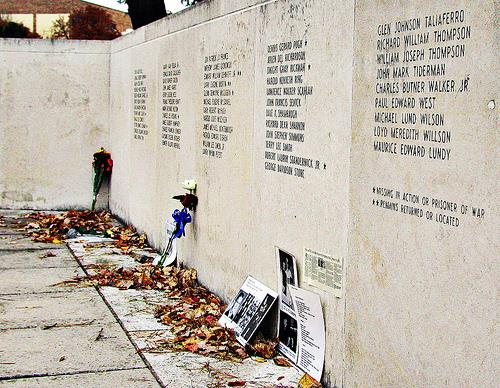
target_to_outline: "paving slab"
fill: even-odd
[[[1,210],[0,213],[0,225],[0,233],[1,235],[3,230],[4,231],[8,234],[16,233],[22,233],[22,231],[18,229],[24,228],[23,227],[24,223],[25,224],[23,220],[19,219],[18,218],[18,217],[6,215]]]
[[[144,364],[118,323],[109,323],[104,325],[54,328],[48,330],[36,329],[21,329],[0,331],[0,342],[2,346],[0,353],[0,378],[31,375],[72,373],[76,372],[103,371],[114,369],[125,369],[143,367]]]
[[[31,238],[21,235],[0,235],[0,250],[23,250],[52,249],[66,249],[66,245],[62,244],[56,244],[40,242],[35,242],[31,240]]]
[[[56,327],[94,325],[116,322],[114,317],[93,287],[86,289],[80,289],[70,293],[66,292],[31,294],[0,296],[0,330],[19,328],[45,328],[56,325]]]
[[[129,267],[137,265],[141,259],[146,260],[152,260],[158,256],[158,254],[154,249],[150,248],[139,249],[137,248],[132,249],[126,254],[114,245],[114,240],[109,241],[109,239],[95,239],[90,244],[87,240],[77,239],[68,240],[68,246],[77,258],[81,260],[83,264],[95,264],[99,263],[112,264],[118,266]]]
[[[0,387],[24,388],[28,387],[51,388],[84,387],[84,388],[122,387],[133,388],[156,388],[160,386],[147,367],[140,369],[135,369],[90,373],[83,373],[72,375],[51,376],[0,381]]]
[[[23,231],[19,230],[9,227],[6,226],[6,224],[5,220],[1,219],[0,220],[0,236],[5,235],[22,235],[23,233]]]
[[[92,273],[92,267],[96,265],[102,265],[112,267],[118,267],[129,268],[136,267],[139,263],[135,261],[131,257],[123,255],[113,254],[100,254],[89,254],[78,259],[82,265],[89,269],[89,273]]]
[[[107,301],[121,322],[128,331],[165,330],[166,326],[158,321],[154,316],[155,307],[169,302],[165,300],[164,293],[153,290],[136,290],[132,289],[126,290],[122,290],[112,287],[102,287],[101,291]]]
[[[132,267],[136,266],[138,263],[134,258],[126,254],[114,245],[114,243],[104,242],[95,244],[91,244],[78,242],[70,242],[68,244],[69,249],[73,252],[74,256],[80,261],[82,265],[108,264],[113,266]]]
[[[59,292],[63,291],[70,292],[75,289],[67,286],[56,286],[54,285],[77,276],[84,276],[84,272],[79,267],[61,267],[59,268],[49,268],[27,269],[23,268],[11,269],[0,269],[0,278],[3,280],[0,283],[0,295],[5,294],[35,293],[46,292]]]
[[[0,250],[0,269],[27,268],[35,269],[42,268],[65,267],[78,267],[78,263],[67,249],[41,249],[36,251],[26,250],[3,250],[5,251]]]
[[[120,255],[122,254],[116,246],[112,243],[92,244],[68,243],[68,246],[75,256],[75,257],[80,258],[85,257],[92,254],[113,255],[115,254]]]
[[[116,240],[110,238],[104,237],[97,235],[81,235],[77,237],[65,241],[70,245],[76,244],[74,245],[76,246],[80,244],[86,245],[87,244],[91,244],[112,243],[116,241]]]
[[[167,387],[206,387],[210,384],[217,386],[223,386],[232,381],[246,381],[245,387],[295,387],[304,373],[293,367],[278,367],[271,359],[264,362],[258,362],[250,358],[240,362],[226,361],[187,352],[170,351],[159,353],[151,352],[145,349],[155,341],[155,337],[162,337],[163,333],[135,332],[130,335],[139,348],[143,350],[144,355],[162,382]]]
[[[34,213],[55,214],[59,214],[64,212],[65,211],[57,210],[51,210],[45,211],[41,210],[25,209],[0,209],[0,214],[6,217],[18,219],[25,219],[21,216],[28,214]]]

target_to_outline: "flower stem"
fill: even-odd
[[[104,169],[102,168],[97,168],[94,175],[93,194],[93,200],[91,206],[91,211],[94,211],[98,193],[101,187],[103,181],[104,173]]]

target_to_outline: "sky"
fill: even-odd
[[[116,0],[86,0],[86,1],[97,4],[105,6],[110,8],[122,10],[127,11],[127,4],[121,4]],[[165,0],[166,10],[174,13],[185,8],[185,6],[181,4],[181,0]]]

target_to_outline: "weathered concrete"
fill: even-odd
[[[34,242],[29,238],[23,235],[13,234],[7,234],[0,236],[0,251],[16,251],[21,252],[27,250],[47,250],[47,248],[53,249],[55,250],[60,249],[64,249],[64,246],[60,244],[54,244],[38,243]]]
[[[205,387],[218,381],[224,386],[231,381],[246,381],[248,387],[276,386],[295,387],[301,376],[300,372],[293,367],[278,367],[271,359],[264,362],[257,362],[251,359],[247,359],[240,363],[219,360],[186,352],[174,352],[152,353],[145,350],[144,355],[158,375],[163,384],[167,387],[193,387],[200,388]],[[151,332],[135,332],[130,335],[140,348],[146,348],[154,343],[155,338],[164,338],[166,333]]]
[[[46,330],[40,328],[32,329],[0,330],[0,338],[4,351],[1,356],[0,377],[14,377],[20,375],[47,374],[55,374],[90,371],[105,371],[111,369],[119,369],[142,368],[144,364],[131,345],[119,324],[111,323],[86,326],[56,327]]]
[[[57,327],[94,325],[101,325],[115,322],[114,318],[100,297],[93,288],[75,290],[70,292],[44,293],[0,296],[0,330],[19,328],[37,328]]]
[[[0,250],[0,273],[2,280],[0,287],[0,341],[2,348],[0,355],[0,386],[70,386],[81,385],[87,387],[116,385],[157,387],[158,383],[139,355],[112,313],[94,288],[51,287],[51,285],[84,273],[65,245],[57,245],[57,249],[49,249],[52,245],[31,242],[27,237],[19,241],[20,248],[12,250]],[[39,257],[53,251],[56,256],[44,258]],[[10,243],[19,236],[5,236]],[[14,229],[3,227],[7,233]]]
[[[498,1],[468,2],[450,0],[442,2],[361,1],[356,5],[356,26],[350,199],[351,213],[350,249],[346,305],[346,386],[497,386],[499,377],[498,360],[500,345],[500,333],[498,329],[498,274],[499,230],[498,197],[500,177],[498,165],[498,106],[489,102],[498,99]],[[395,153],[378,151],[374,146],[378,141],[395,145]],[[376,121],[376,113],[391,112],[390,122]],[[426,155],[407,153],[410,146],[419,146]],[[391,128],[408,128],[400,136],[391,136]],[[444,158],[434,159],[436,150],[445,150]],[[398,107],[391,104],[398,101],[411,102]],[[387,136],[377,129],[388,128]],[[474,212],[474,208],[485,209],[484,213]],[[430,87],[441,82],[439,90]],[[400,57],[398,62],[392,61],[397,53]],[[435,118],[424,122],[427,114]],[[412,108],[411,98],[415,98],[416,106]],[[389,108],[383,108],[385,97]]]
[[[187,352],[157,351],[156,340],[173,337],[169,327],[158,322],[154,317],[155,306],[172,303],[176,300],[166,297],[164,293],[152,290],[121,290],[111,287],[100,287],[100,291],[116,316],[124,327],[130,334],[131,338],[162,382],[167,387],[205,387],[210,383],[220,381],[225,382],[239,380],[247,381],[247,387],[259,387],[277,384],[279,386],[295,386],[303,373],[294,367],[286,368],[275,365],[271,360],[263,363],[248,359],[241,363],[217,360],[213,358]],[[76,239],[70,242],[69,246],[82,264],[96,259],[100,252],[109,253],[110,247],[102,247],[98,244],[93,246],[80,242]],[[133,258],[127,255],[108,255],[106,257],[107,264],[119,266],[124,263],[128,266],[137,265]],[[91,267],[88,272],[93,272]]]
[[[76,268],[78,265],[68,251],[64,249],[37,249],[35,250],[0,250],[0,269],[10,269],[17,268],[34,269],[41,268],[64,267],[72,267]]]
[[[60,285],[56,286],[56,284],[75,277],[84,275],[83,271],[77,267],[59,267],[55,268],[49,268],[27,269],[22,268],[14,269],[0,269],[0,275],[3,280],[0,284],[0,295],[15,294],[19,294],[49,292],[71,292],[73,289]]]
[[[102,287],[101,292],[112,307],[114,311],[127,331],[144,331],[165,330],[165,326],[154,317],[155,307],[169,303],[162,292],[151,290],[121,290],[111,287]]]
[[[2,228],[0,228],[0,236],[5,235],[21,235],[22,233],[22,231],[14,230],[6,230]]]
[[[91,388],[114,387],[149,388],[155,388],[160,386],[147,368],[140,369],[117,370],[106,372],[99,372],[83,373],[72,375],[50,376],[45,377],[8,380],[4,381],[0,381],[0,386],[19,388],[23,388],[29,386],[34,386],[44,388],[57,388],[80,387]]]

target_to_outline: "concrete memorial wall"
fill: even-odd
[[[194,222],[187,227],[187,237],[179,242],[180,256],[183,262],[198,269],[200,281],[229,299],[249,274],[273,288],[277,287],[275,245],[292,253],[297,257],[302,272],[304,248],[342,259],[347,256],[349,165],[352,75],[353,2],[339,2],[333,6],[320,2],[279,1],[247,8],[230,17],[218,18],[200,25],[183,27],[170,34],[156,38],[146,30],[144,42],[128,45],[121,40],[112,43],[111,78],[111,122],[119,122],[121,127],[112,129],[111,150],[116,163],[110,201],[112,211],[146,231],[149,239],[159,246],[165,246],[164,222],[180,204],[170,198],[184,191],[179,182],[194,177],[198,183],[199,204],[194,215]],[[326,357],[328,368],[325,378],[333,384],[341,381],[342,371],[344,300],[333,297],[331,290],[315,290],[323,296],[329,344]],[[127,112],[123,106],[132,92],[146,95],[139,98]],[[148,134],[137,134],[137,121],[146,123]],[[325,35],[323,27],[328,24],[339,30],[336,34]],[[324,63],[335,63],[340,71],[335,72]]]
[[[300,287],[308,288],[304,272],[304,249],[308,248],[326,255],[341,259],[347,257],[350,124],[351,116],[353,13],[353,1],[311,2],[290,2],[275,2],[259,9],[255,16],[257,23],[255,58],[254,138],[253,145],[253,217],[255,225],[252,234],[252,275],[267,282],[271,286],[276,287],[276,274],[274,270],[274,245],[294,255],[298,261]],[[325,358],[326,369],[325,380],[330,386],[341,384],[342,366],[344,299],[334,297],[332,289],[309,288],[320,294],[323,304],[328,342]],[[325,34],[325,25],[333,32]]]
[[[7,115],[9,125],[2,125],[2,148],[0,176],[1,207],[32,207],[85,206],[90,194],[75,183],[90,180],[89,156],[104,141],[115,161],[109,200],[112,212],[137,226],[157,248],[165,245],[165,222],[180,204],[171,197],[184,192],[180,181],[196,178],[199,204],[179,246],[179,261],[198,269],[200,281],[229,301],[249,274],[275,290],[277,286],[276,246],[296,256],[299,267],[299,286],[319,293],[323,305],[327,339],[324,380],[326,386],[494,386],[496,379],[495,350],[500,343],[496,325],[498,226],[494,194],[498,192],[497,147],[498,143],[496,1],[468,2],[449,0],[441,2],[281,0],[277,1],[211,0],[114,41],[108,47],[95,43],[69,43],[87,63],[61,69],[60,62],[72,65],[76,52],[43,56],[49,67],[43,81],[33,75],[29,82],[43,94],[74,89],[90,95],[90,106],[54,104],[47,136],[33,135],[35,117],[6,106],[3,88],[14,94],[8,70],[18,58],[26,59],[25,72],[32,72],[43,43],[33,42],[30,51],[1,41],[2,116]],[[8,155],[21,165],[47,159],[40,150],[29,163],[10,144],[25,144],[27,138],[58,149],[71,150],[76,172],[64,196],[58,196],[47,172],[37,175],[23,172],[19,184],[5,179]],[[5,192],[35,193],[42,188],[49,200],[12,201]],[[24,95],[14,101],[43,113],[45,105]],[[94,122],[102,123],[103,132],[91,137]],[[106,71],[92,66],[98,59],[110,64]],[[17,75],[16,84],[27,90],[28,84]],[[77,127],[68,136],[63,129],[70,124]]]
[[[498,49],[496,9],[494,1],[468,2],[460,1],[428,2],[365,1],[357,3],[355,33],[353,116],[352,126],[349,254],[346,309],[346,386],[496,386],[498,381],[498,254],[499,250],[497,200],[499,176],[498,163]]]

